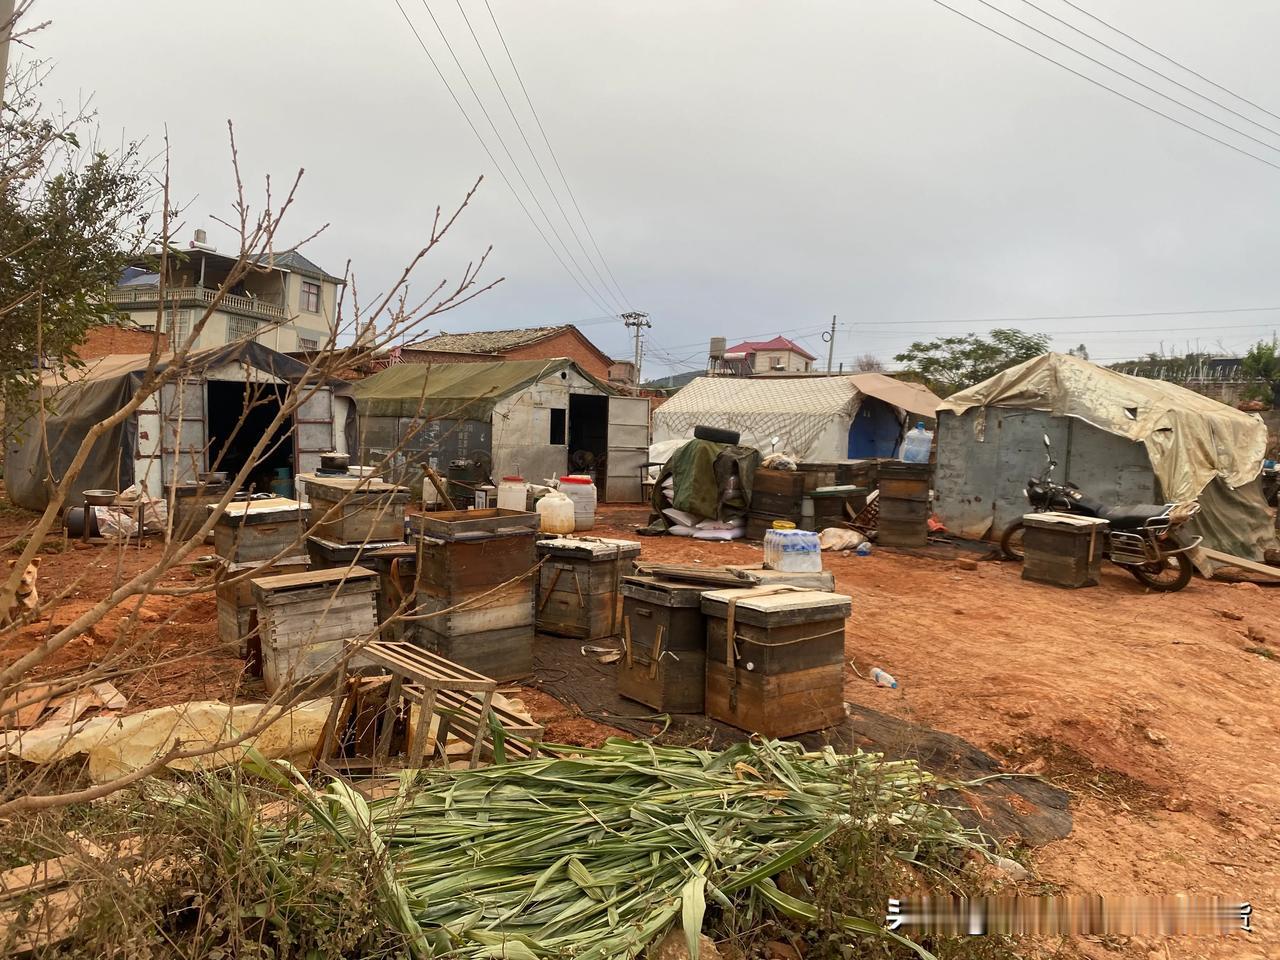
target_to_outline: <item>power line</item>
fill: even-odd
[[[1044,16],[1049,18],[1066,27],[1076,33],[1094,42],[1133,63],[1190,93],[1213,104],[1223,110],[1276,136],[1280,136],[1280,131],[1258,121],[1207,95],[1198,91],[1176,79],[1160,71],[1146,63],[1121,50],[1066,20],[1047,10],[1040,6],[1032,0],[1022,0],[1022,2],[1036,10]],[[1152,49],[1134,39],[1134,42],[1139,44],[1148,50]],[[1157,51],[1151,50],[1159,56]],[[1236,129],[1233,127],[1227,127],[1230,129]],[[1074,7],[1074,4],[1067,4]],[[1266,147],[1271,145],[1264,144]],[[1211,83],[1212,81],[1205,81]],[[1241,134],[1247,136],[1247,134]]]
[[[976,0],[981,4],[1058,45],[1099,66],[1195,114],[1267,149],[1280,151],[1279,147],[1246,133],[1225,122],[1218,119],[1177,98],[1162,92],[1138,79],[1081,50],[986,0]],[[1091,39],[1095,39],[1082,31],[1076,31]],[[1028,0],[1022,0],[1033,6]]]
[[[395,0],[396,5],[405,21],[439,78],[501,178],[533,227],[558,262],[579,288],[599,308],[609,314],[613,308],[589,291],[569,267],[550,241],[542,227],[533,216],[524,200],[516,189],[490,148],[425,43],[415,25],[406,12],[400,0]]]
[[[420,0],[423,6],[450,54],[453,61],[499,143],[533,201],[565,253],[600,300],[609,309],[610,295],[601,295],[601,291],[592,282],[565,242],[524,174],[523,169],[516,160],[465,69],[451,43],[431,8],[427,0]],[[618,304],[614,303],[613,308],[618,310]]]
[[[1087,17],[1127,39],[1160,58],[1174,65],[1223,92],[1275,119],[1280,121],[1280,116],[1255,102],[1210,79],[1197,71],[1153,48],[1126,32],[1068,0],[1062,0],[1063,3]]]
[[[485,0],[485,5],[498,36],[527,103],[562,182],[593,246],[623,303],[629,303],[630,299],[622,289],[608,261],[605,257],[582,211],[575,194],[569,183],[543,124],[535,107],[491,6],[489,0]]]
[[[1261,307],[1157,311],[1130,313],[1105,313],[1085,315],[1058,315],[1011,317],[990,317],[980,318],[866,321],[859,324],[859,329],[907,325],[970,324],[974,325],[991,324],[1044,322],[1097,319],[1133,319],[1153,317],[1165,317],[1249,313],[1280,311],[1280,306]]]
[[[613,294],[599,269],[593,261],[576,229],[568,216],[557,192],[553,187],[539,158],[534,150],[524,129],[512,106],[487,54],[460,0],[455,0],[457,7],[511,118],[561,216],[591,269],[600,283],[600,289],[606,291],[612,299]],[[622,306],[621,301],[615,301],[618,306]]]
[[[1087,74],[1075,69],[975,18],[941,0],[933,0],[937,5],[1015,45],[1133,104],[1245,156],[1280,171],[1280,165],[1250,152],[1245,149],[1198,128],[1132,96],[1126,94]],[[1160,96],[1166,96],[1151,88],[1145,87]],[[1014,16],[1004,15],[1019,22]]]

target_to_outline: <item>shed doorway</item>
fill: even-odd
[[[891,458],[896,454],[901,436],[901,423],[894,407],[874,397],[863,395],[849,431],[848,446],[848,459]]]
[[[604,482],[608,442],[608,396],[573,394],[569,397],[568,420],[568,468],[570,473],[589,474],[600,486]]]
[[[259,439],[268,432],[282,405],[286,392],[285,385],[234,381],[208,381],[207,411],[210,469],[228,472],[233,477],[244,467]],[[259,492],[276,492],[291,496],[294,468],[293,423],[289,417],[276,429],[260,455],[259,461],[247,478],[243,489]]]

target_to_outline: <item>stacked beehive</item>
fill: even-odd
[[[418,549],[414,620],[406,631],[414,644],[498,681],[514,679],[531,674],[537,585],[535,543],[538,515],[519,511],[490,509],[428,513],[413,518]]]
[[[928,463],[910,463],[899,461],[886,461],[879,466],[878,528],[877,541],[883,546],[925,546],[928,540],[928,521],[930,514],[930,491],[932,468]]]
[[[753,479],[750,509],[746,531],[746,539],[761,540],[777,519],[796,524],[800,523],[806,475],[797,471],[762,469],[756,471]]]
[[[588,640],[618,635],[621,623],[619,606],[621,578],[632,572],[634,558],[640,554],[640,544],[634,541],[600,538],[557,537],[537,542],[537,552],[542,561],[538,596],[537,627],[544,632]]]
[[[316,568],[339,568],[361,563],[367,553],[405,541],[405,511],[410,495],[408,488],[367,477],[306,475],[300,478],[311,504],[315,526],[307,541],[307,550]]]
[[[309,508],[291,499],[273,497],[231,503],[217,519],[214,528],[214,546],[220,560],[216,593],[219,637],[227,644],[236,643],[241,656],[247,655],[255,632],[256,608],[251,589],[251,580],[257,577],[301,573],[308,569],[310,562],[304,551],[303,539],[309,516]]]

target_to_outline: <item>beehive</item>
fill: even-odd
[[[414,644],[498,681],[514,679],[531,674],[537,585],[534,541],[537,518],[508,511],[488,510],[446,512],[413,518],[419,529],[432,531],[417,537],[417,572],[414,616],[436,615],[410,621],[405,632]]]
[[[1105,548],[1105,537],[1108,526],[1107,520],[1068,514],[1044,513],[1024,515],[1023,549],[1025,554],[1022,573],[1022,579],[1068,588],[1098,585],[1101,574],[1101,564]]]
[[[539,541],[536,546],[541,562],[536,626],[543,632],[583,639],[595,639],[617,635],[621,629],[619,588],[622,577],[633,572],[633,562],[640,552],[639,542],[617,539],[560,537]]]
[[[250,586],[256,603],[264,682],[268,692],[305,681],[329,670],[342,659],[349,641],[375,639],[378,625],[376,607],[377,573],[361,566],[347,569],[318,571],[255,579]],[[357,654],[348,666],[358,666],[364,662]]]
[[[220,565],[216,575],[217,583],[215,587],[218,633],[220,640],[227,645],[235,644],[240,657],[248,656],[250,643],[256,631],[256,602],[251,589],[251,583],[254,578],[307,572],[310,560],[304,556],[284,557],[274,564],[249,563]],[[226,582],[234,577],[241,577],[234,582]]]
[[[843,718],[844,623],[851,610],[851,598],[837,594],[772,586],[704,593],[701,608],[706,618],[706,658],[705,711],[708,717],[769,737],[784,737],[828,727]]]
[[[310,514],[309,508],[292,499],[272,497],[263,499],[232,502],[215,522],[214,533],[215,552],[226,562],[234,564],[269,561],[279,556],[305,553],[304,536]]]
[[[617,690],[620,695],[662,711],[677,713],[702,713],[704,704],[706,628],[701,608],[702,587],[685,582],[668,581],[652,576],[623,577],[621,585],[624,655],[618,666]]]
[[[405,508],[410,496],[409,488],[366,477],[323,477],[307,475],[301,478],[312,506],[313,534],[327,541],[343,544],[358,544],[368,542],[404,541]]]

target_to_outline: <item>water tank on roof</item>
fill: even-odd
[[[709,357],[713,360],[718,360],[722,358],[726,350],[727,342],[725,337],[710,337],[710,342]]]

